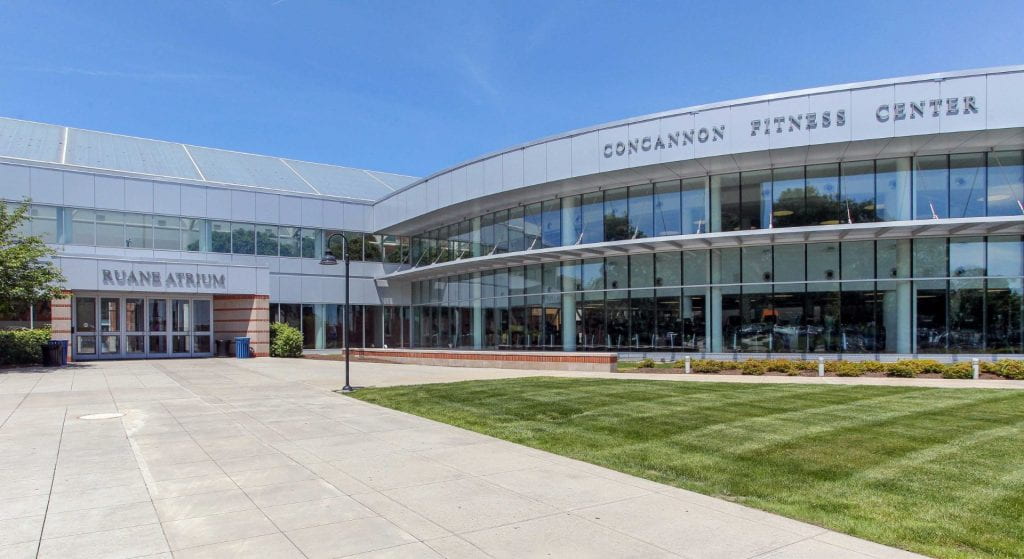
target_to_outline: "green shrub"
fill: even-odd
[[[869,367],[865,366],[866,363],[849,361],[833,361],[824,363],[826,372],[831,373],[841,377],[857,377],[869,372]]]
[[[789,359],[770,359],[764,361],[768,371],[782,373],[791,376],[799,375],[805,369],[805,365],[803,362]]]
[[[691,372],[703,374],[714,374],[729,369],[734,368],[734,363],[710,359],[691,359]],[[683,361],[677,361],[680,368],[684,367]]]
[[[917,376],[919,370],[909,361],[899,361],[901,362],[888,363],[884,364],[886,372],[889,376],[907,378],[912,378]]]
[[[770,364],[767,360],[749,359],[739,363],[738,367],[743,375],[763,375],[770,370]]]
[[[273,357],[302,357],[303,339],[301,332],[297,329],[285,323],[272,323],[270,329],[270,355]]]
[[[946,365],[934,360],[912,360],[914,366],[918,367],[918,374],[937,374],[941,375],[946,369],[947,365]]]
[[[0,331],[0,365],[23,364],[37,364],[42,363],[43,357],[42,346],[50,340],[51,331],[47,328],[41,329],[26,329],[7,331]]]
[[[1007,359],[985,364],[986,371],[1003,377],[1008,379],[1017,380],[1024,380],[1024,361]]]
[[[657,365],[654,359],[647,357],[649,358],[644,358],[640,360],[637,364],[637,368],[655,368]]]
[[[884,372],[886,369],[886,365],[882,362],[870,360],[858,362],[858,364],[861,370],[865,373],[875,373]]]
[[[969,379],[973,378],[973,368],[971,363],[967,362],[959,362],[945,365],[941,374],[942,378],[953,379]]]

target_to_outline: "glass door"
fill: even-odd
[[[164,299],[148,299],[148,318],[149,322],[148,351],[149,355],[154,356],[163,356],[168,354],[168,337],[167,332],[168,328],[167,301]]]
[[[95,297],[75,297],[74,306],[74,353],[76,357],[91,358],[96,356],[97,350],[96,328],[97,318],[97,301]]]
[[[189,355],[191,352],[191,341],[190,337],[191,319],[191,308],[190,301],[186,299],[172,299],[171,304],[171,352],[176,355]]]
[[[146,339],[145,300],[141,298],[124,298],[124,324],[125,330],[124,349],[127,356],[134,357],[143,356],[146,352]]]
[[[101,355],[107,357],[119,356],[121,352],[121,334],[120,305],[121,299],[116,297],[102,297],[100,301],[99,311],[100,341],[99,347]]]

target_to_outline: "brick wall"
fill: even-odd
[[[215,340],[232,340],[236,337],[243,336],[249,337],[254,357],[264,357],[269,356],[269,295],[215,295],[213,299],[213,315]]]
[[[67,359],[70,361],[72,357],[71,344],[72,315],[71,306],[71,292],[65,292],[67,298],[51,300],[51,339],[56,340],[68,340],[68,352]]]

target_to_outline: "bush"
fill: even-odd
[[[273,357],[302,357],[303,339],[301,332],[297,329],[285,323],[272,323],[270,329],[270,355]]]
[[[806,368],[804,362],[788,359],[770,359],[765,361],[769,371],[781,373],[791,376],[797,376]]]
[[[969,379],[973,378],[973,368],[971,363],[967,362],[959,362],[945,365],[941,374],[942,378],[953,379]]]
[[[43,357],[42,346],[50,340],[51,332],[47,327],[43,329],[26,329],[7,331],[0,331],[0,365],[21,364],[37,364],[42,363]]]
[[[849,361],[833,361],[824,363],[826,372],[831,373],[841,377],[857,377],[869,372],[869,367],[865,366],[866,363]]]
[[[738,367],[743,375],[763,375],[770,370],[769,362],[765,360],[749,359],[739,363]]]
[[[894,363],[885,364],[886,371],[891,376],[897,377],[912,378],[922,374],[941,374],[945,371],[945,366],[937,361],[933,360],[919,360],[905,360]]]
[[[993,373],[1008,379],[1017,380],[1024,380],[1024,361],[1018,360],[1010,360],[1008,359],[984,364],[986,372]]]
[[[648,357],[640,360],[637,364],[637,368],[656,368],[656,363],[653,358]]]
[[[714,374],[734,367],[733,363],[710,359],[691,359],[691,370],[693,373],[708,374]],[[683,361],[677,361],[677,365],[681,368],[685,367]]]

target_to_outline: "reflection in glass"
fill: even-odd
[[[876,340],[877,321],[875,316],[876,308],[876,296],[874,288],[874,282],[868,281],[858,281],[841,283],[840,304],[839,312],[841,317],[840,343],[839,347],[840,351],[854,353],[868,353],[877,351]]]
[[[681,184],[682,203],[681,234],[687,234],[707,233],[709,229],[707,223],[707,179],[703,177],[684,179]]]
[[[802,221],[802,225],[833,225],[848,221],[847,217],[840,207],[839,168],[838,164],[809,165],[806,170],[806,218]]]
[[[874,161],[868,161],[844,162],[841,166],[841,184],[842,200],[840,210],[840,223],[867,223],[875,220],[875,178]]]
[[[939,277],[946,277],[948,268],[947,263],[947,238],[918,238],[913,240],[913,274],[915,278]]]
[[[220,221],[210,221],[210,229],[211,251],[217,253],[231,253],[231,223]]]
[[[75,296],[75,333],[92,332],[96,332],[96,322],[97,306],[96,299],[92,297],[81,297]]]
[[[949,217],[948,197],[949,193],[949,172],[947,166],[947,156],[943,155],[914,157],[914,175],[913,179],[915,206],[914,219],[936,219]]]
[[[1010,277],[1020,276],[1024,271],[1024,247],[1019,236],[989,236],[987,240],[987,275],[991,276]]]
[[[986,208],[986,158],[984,153],[954,154],[949,156],[949,202],[950,206],[949,217],[956,218],[985,216]]]
[[[954,277],[977,277],[986,275],[985,266],[985,242],[983,237],[961,237],[949,239],[949,276]]]
[[[582,230],[577,244],[583,244],[600,242],[604,241],[604,227],[603,196],[603,192],[593,192],[582,195]]]
[[[948,311],[949,323],[949,332],[948,349],[950,353],[971,352],[979,352],[984,350],[985,345],[984,341],[985,337],[983,320],[985,308],[984,297],[985,292],[983,279],[954,279],[949,282],[949,307]]]
[[[910,205],[911,195],[911,185],[910,158],[898,158],[896,159],[880,160],[876,161],[876,178],[875,189],[876,195],[875,210],[878,221],[898,221],[911,219]]]
[[[640,238],[647,238],[655,236],[653,196],[653,185],[648,184],[629,187],[628,192],[628,206],[629,238],[633,239]]]
[[[988,156],[987,197],[987,216],[1018,216],[1024,214],[1024,152],[1018,151],[990,152]]]
[[[771,211],[772,197],[772,171],[754,171],[741,173],[740,202],[740,230],[749,230],[771,227],[772,219]]]
[[[915,282],[916,312],[916,348],[919,353],[945,353],[947,349],[946,309],[947,293],[945,280],[925,280]]]
[[[119,312],[120,298],[101,298],[100,303],[100,332],[116,332],[120,331],[120,314]]]
[[[773,173],[772,190],[772,208],[769,227],[787,227],[807,225],[811,217],[806,212],[804,167],[777,168]],[[744,188],[742,194],[745,207],[749,198],[755,194],[754,186],[748,187],[747,180],[758,180],[753,178],[747,178],[754,173],[746,173],[744,177]]]
[[[710,199],[712,226],[711,232],[727,231],[736,231],[741,229],[740,182],[739,172],[725,175],[713,175],[710,180]]]
[[[1022,319],[1022,304],[1024,304],[1024,285],[1020,278],[988,279],[986,297],[986,332],[987,350],[996,353],[1019,353],[1022,349],[1022,331],[1024,331]]]
[[[681,208],[681,201],[679,191],[679,181],[658,182],[654,186],[654,225],[653,236],[668,236],[682,234],[681,219],[682,215]]]
[[[604,241],[610,241],[625,240],[631,238],[630,226],[627,217],[627,195],[628,189],[626,187],[605,191],[604,208]]]

